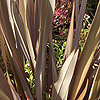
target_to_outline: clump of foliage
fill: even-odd
[[[64,60],[64,51],[66,46],[66,42],[62,42],[62,44],[60,41],[60,43],[56,40],[54,40],[53,45],[53,46],[55,53],[56,61],[57,63],[56,64],[57,68],[61,68]]]
[[[69,24],[71,20],[70,15],[71,17],[72,7],[72,2],[71,4],[70,0],[56,0],[55,11],[53,21],[53,31],[54,33],[52,34],[57,34],[63,36],[65,33],[66,35],[66,30],[69,26]]]
[[[64,59],[63,58],[62,56],[64,55],[65,45],[63,47],[63,44],[67,44],[64,42],[66,42],[68,33],[68,29],[71,21],[72,3],[72,1],[70,0],[56,0],[56,4],[55,9],[53,21],[53,40],[54,38],[53,42],[55,49],[54,48],[56,58],[57,66],[60,67],[61,67],[63,63],[62,63]],[[98,0],[92,0],[94,1],[88,0],[87,2],[87,6],[85,12],[83,20],[82,25],[81,33],[79,39],[79,45],[80,53],[82,52],[84,44],[88,35],[89,30],[91,25],[91,23],[95,14],[95,11],[97,6]],[[74,23],[74,28],[76,27],[75,22]],[[74,34],[76,30],[74,29]],[[80,2],[81,4],[81,1]]]
[[[62,51],[65,45],[64,56],[62,52],[58,56],[63,56],[63,60],[62,67],[57,74],[57,66],[55,58],[56,56],[54,52],[56,42],[52,38],[52,23],[55,7],[55,0],[0,0],[0,32],[3,58],[6,69],[7,75],[7,81],[1,71],[0,69],[0,100],[7,100],[42,100],[46,98],[53,100],[87,100],[89,99],[94,100],[99,98],[100,85],[99,83],[100,69],[99,65],[96,70],[91,69],[92,61],[98,59],[98,50],[97,48],[99,44],[100,34],[100,23],[97,22],[100,18],[100,0],[99,0],[96,12],[92,23],[89,29],[88,34],[83,47],[81,51],[81,56],[79,50],[79,39],[82,31],[82,24],[84,17],[85,10],[86,8],[87,0],[73,0],[72,5],[72,11],[71,15],[70,26],[68,30],[68,34],[67,39],[65,43],[61,49],[59,49],[58,53]],[[9,76],[7,62],[6,58],[8,58],[12,71],[14,75],[15,84],[13,85]],[[49,42],[49,49],[47,53],[47,45]],[[94,78],[89,74],[93,72]],[[65,1],[59,0],[59,2],[67,2]],[[33,91],[33,94],[31,90],[35,88]],[[47,55],[48,57],[48,64],[47,61]],[[26,76],[28,72],[29,76]],[[25,62],[28,61],[28,63]]]
[[[27,76],[27,80],[29,84],[31,89],[32,89],[32,93],[35,94],[35,80],[33,76],[33,73],[28,61],[27,61],[25,65],[25,69],[24,69]]]

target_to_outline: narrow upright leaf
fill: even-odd
[[[6,43],[9,49],[10,47],[12,54],[12,58],[15,64],[16,64],[15,67],[16,65],[16,70],[18,74],[18,76],[22,85],[25,95],[31,99],[34,100],[33,97],[33,96],[28,85],[25,77],[25,73],[22,65],[23,65],[21,61],[21,58],[17,49],[16,48],[15,42],[14,38],[13,33],[10,22],[9,23],[9,18],[7,8],[6,1],[4,0],[0,0],[0,5],[1,19],[3,26],[3,31],[5,32],[2,32],[3,37],[4,36]]]
[[[54,83],[56,82],[57,78],[57,71],[55,58],[54,53],[52,39],[52,34],[50,34],[49,37],[49,41],[50,45],[49,52],[48,65],[47,79],[47,90],[51,95],[52,92],[50,88],[52,88]],[[52,33],[52,32],[51,31],[51,33]]]
[[[75,0],[75,13],[76,21],[76,25],[77,25],[79,14],[79,0]]]
[[[89,100],[94,100],[100,95],[98,95],[100,92],[100,64],[99,64],[96,74],[94,78],[94,79],[91,89],[89,96]]]
[[[78,55],[78,49],[76,53],[75,52],[75,51],[72,52],[66,60],[59,74],[59,76],[57,81],[54,85],[53,91],[52,93],[53,97],[52,95],[52,100],[63,100],[68,93],[70,83],[73,75],[76,63]]]
[[[73,43],[73,49],[76,48],[78,48],[78,44],[79,36],[80,33],[83,20],[83,15],[84,15],[87,2],[87,0],[82,0],[81,7],[79,13],[77,24],[76,28],[75,37]]]
[[[40,31],[40,37],[39,46],[37,59],[36,70],[36,88],[37,98],[38,100],[42,100],[42,84],[43,72],[43,68],[44,70],[46,66],[45,65],[46,59],[44,58],[45,56],[45,52],[48,38],[50,31],[52,27],[51,28],[52,22],[52,20],[55,7],[55,0],[43,0],[39,3],[41,4],[40,7],[42,7],[40,17],[41,15],[40,22],[41,20],[39,29]]]
[[[66,61],[66,59],[70,54],[72,51],[73,38],[74,32],[74,19],[75,5],[75,0],[73,0],[73,8],[72,13],[71,22],[68,35],[67,42],[65,50],[64,58]]]
[[[3,76],[3,74],[0,68],[0,97],[2,96],[4,96],[4,98],[7,98],[7,100],[13,100],[13,96],[12,96],[12,93],[7,81],[6,81],[5,77]],[[4,100],[4,99],[2,99],[2,100]],[[3,97],[2,98],[3,98]],[[1,99],[1,98],[0,98]]]
[[[0,100],[11,100],[4,92],[0,89]]]
[[[88,78],[87,80],[86,85],[84,89],[80,95],[77,100],[83,100],[85,95],[86,94],[89,82]]]
[[[98,21],[100,18],[100,12],[99,14],[100,10],[100,1],[99,1],[97,9],[94,20],[93,21],[92,25],[90,29],[88,37],[86,42],[81,56],[78,62],[76,68],[77,66],[77,70],[75,70],[75,78],[73,80],[72,89],[70,98],[72,99],[70,100],[74,100],[76,96],[80,89],[80,86],[81,88],[83,82],[85,78],[91,63],[95,52],[100,38],[100,23],[98,23]]]

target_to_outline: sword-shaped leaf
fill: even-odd
[[[71,21],[68,35],[67,42],[65,50],[64,58],[66,61],[66,59],[70,54],[72,51],[73,38],[74,32],[74,19],[75,5],[75,0],[73,2],[73,7]]]
[[[12,91],[11,93],[10,85],[9,87],[8,83],[3,75],[2,71],[1,70],[0,68],[0,100],[13,100]]]
[[[87,2],[87,0],[82,0],[81,7],[79,13],[78,20],[76,26],[77,24],[76,28],[75,37],[73,43],[73,48],[71,49],[78,48],[78,44],[79,36],[80,33],[83,20],[83,17],[84,15]]]
[[[52,93],[53,97],[52,95],[52,100],[63,100],[68,93],[70,83],[74,72],[75,66],[77,61],[78,53],[79,50],[77,50],[76,54],[74,50],[70,55],[69,55],[64,64],[59,74],[59,76],[57,82],[54,83],[53,91]]]
[[[79,0],[75,0],[75,13],[76,21],[76,25],[77,25],[79,14]]]
[[[35,73],[36,79],[36,90],[37,98],[38,100],[42,100],[42,83],[43,79],[42,81],[43,75],[43,70],[44,70],[46,66],[45,65],[46,60],[45,56],[45,52],[47,43],[48,37],[51,31],[52,20],[55,7],[55,0],[42,0],[42,1],[40,0],[41,13],[40,14],[40,24],[39,31],[40,37],[39,46],[37,59],[36,68],[36,75]]]
[[[99,14],[100,10],[100,1],[99,1],[97,9],[94,20],[93,21],[92,25],[90,29],[88,37],[86,42],[81,56],[78,62],[76,68],[77,66],[77,70],[75,72],[75,78],[73,80],[71,95],[70,98],[71,96],[71,100],[74,100],[76,96],[80,89],[80,86],[81,88],[83,82],[85,78],[91,63],[94,56],[94,54],[96,50],[100,37],[100,23],[98,23],[98,21],[100,18],[100,12]]]
[[[80,95],[77,100],[83,100],[85,95],[86,95],[87,90],[89,82],[88,78],[86,84],[86,85],[84,89]]]
[[[49,51],[48,66],[47,79],[47,90],[51,95],[52,92],[50,88],[52,88],[54,83],[56,82],[57,78],[57,71],[55,57],[53,47],[52,38],[52,34],[50,34],[49,37],[49,42],[50,46]]]
[[[9,49],[10,47],[12,54],[12,58],[14,62],[16,65],[16,70],[18,74],[19,79],[22,85],[25,95],[31,99],[34,100],[33,97],[32,93],[31,92],[29,87],[25,78],[25,75],[24,70],[22,64],[23,66],[18,50],[16,48],[15,42],[13,34],[11,27],[11,23],[10,25],[8,14],[6,2],[5,0],[1,0],[0,3],[1,18],[2,24],[3,24],[3,28],[4,32],[2,32],[3,37],[4,36],[6,43]]]
[[[98,96],[99,98],[100,88],[100,63],[97,70],[97,71],[92,84],[91,90],[89,96],[89,100],[95,100]]]

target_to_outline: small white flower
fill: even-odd
[[[62,5],[61,8],[64,8],[64,5]]]
[[[68,10],[64,11],[67,12],[68,12]]]

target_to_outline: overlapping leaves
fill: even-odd
[[[12,69],[16,83],[16,88],[18,85],[18,90],[14,88],[10,80],[9,74],[7,74],[8,76],[8,80],[5,79],[0,69],[0,100],[35,100],[35,96],[33,95],[28,83],[26,79],[26,77],[24,69],[25,59],[27,59],[32,69],[34,75],[36,87],[36,100],[40,100],[44,99],[43,92],[50,89],[51,85],[52,87],[52,100],[74,100],[77,98],[78,100],[82,100],[85,96],[88,87],[89,81],[86,77],[87,74],[99,41],[100,37],[100,23],[97,22],[100,18],[100,0],[99,1],[96,13],[85,44],[83,49],[82,54],[78,60],[78,56],[79,52],[78,47],[78,40],[80,33],[82,22],[83,16],[85,11],[87,0],[82,0],[80,10],[79,7],[79,1],[75,0],[73,0],[73,7],[70,27],[65,52],[65,58],[62,69],[61,70],[59,74],[60,75],[57,75],[54,52],[53,50],[52,37],[52,20],[54,12],[55,6],[55,0],[0,0],[0,32],[2,48],[3,57],[6,68],[7,73],[8,73],[7,69],[8,65],[7,67],[6,57],[8,57],[10,65]],[[95,98],[95,96],[93,96],[94,91],[100,92],[99,87],[100,87],[98,79],[99,72],[99,68],[98,68],[93,84],[90,94],[89,98]],[[50,46],[48,64],[46,64],[47,50],[47,42],[49,42]],[[76,21],[76,29],[75,38],[73,38],[74,24],[75,19]],[[86,83],[84,88],[82,92],[80,94],[80,90],[84,81],[86,79]],[[48,68],[47,77],[45,73],[46,72],[46,68]],[[96,97],[99,96],[97,92]],[[45,81],[46,79],[44,78],[47,78],[47,82]],[[52,74],[50,77],[50,73]],[[98,84],[98,88],[97,90],[97,86]],[[49,93],[51,93],[50,90]],[[71,93],[70,91],[71,88]]]

